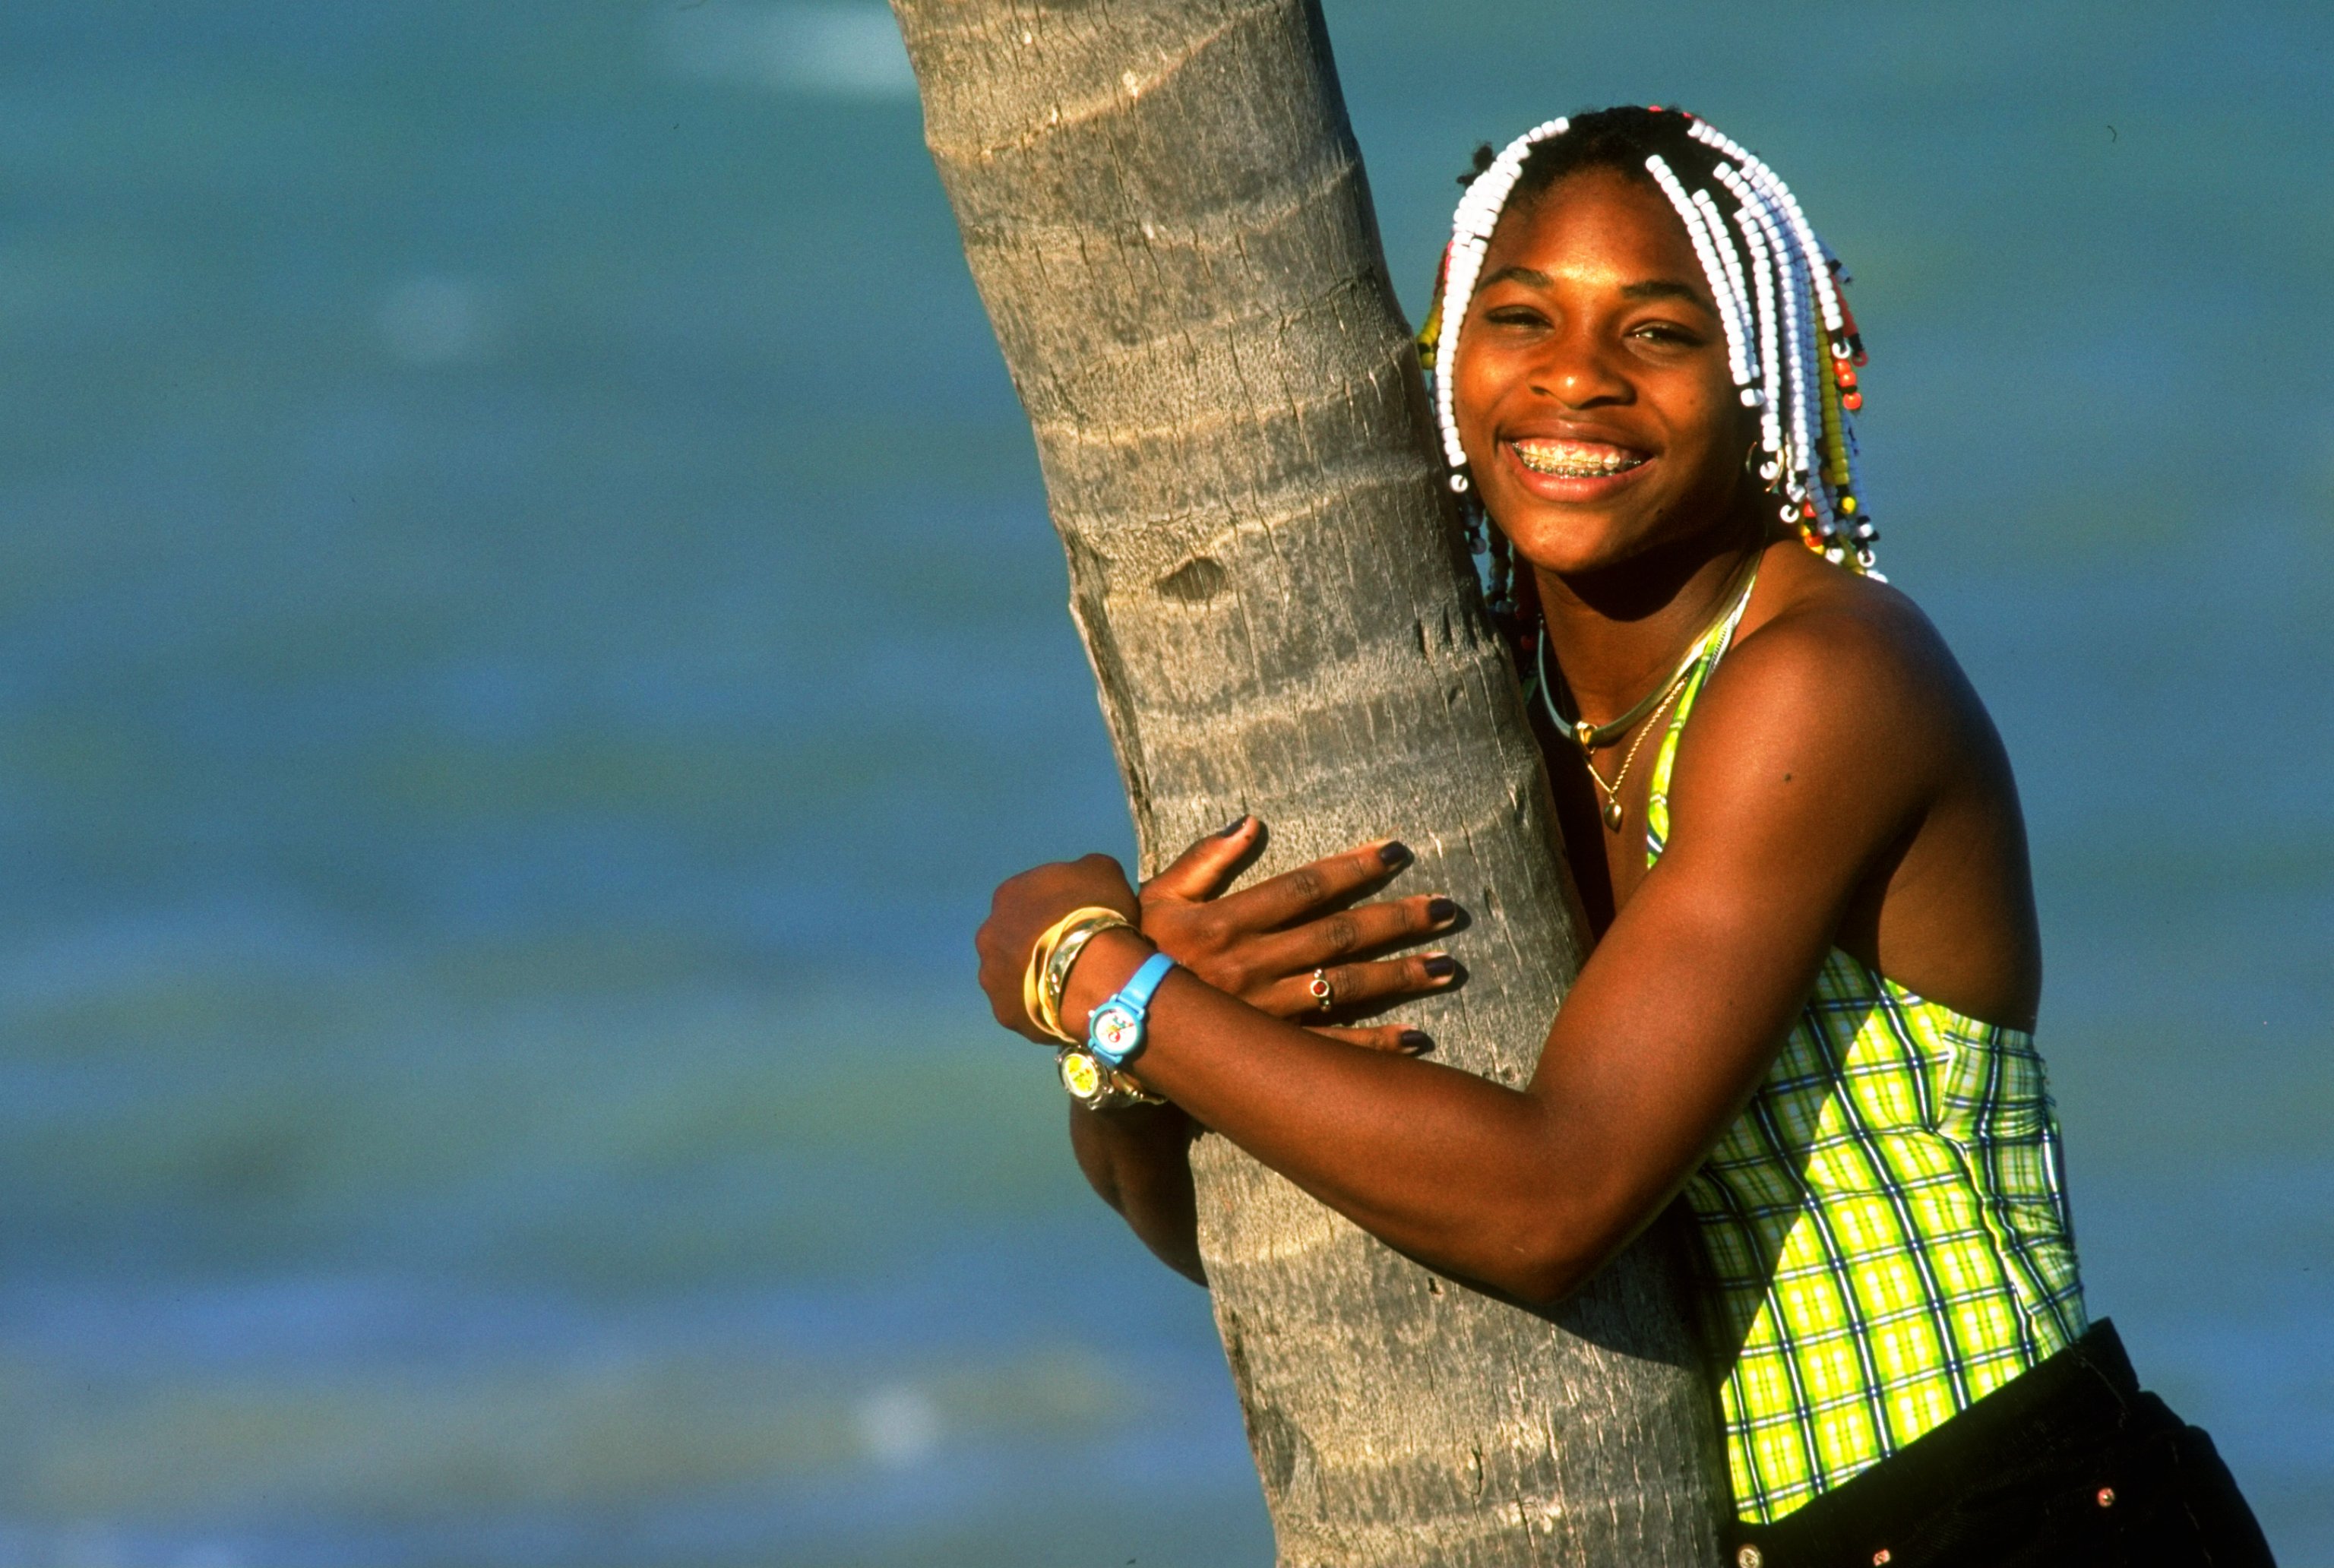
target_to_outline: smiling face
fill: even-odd
[[[1459,336],[1453,385],[1453,414],[1478,492],[1493,519],[1529,562],[1565,576],[1602,572],[1664,545],[1733,529],[1751,496],[1743,458],[1757,432],[1757,413],[1742,407],[1729,372],[1723,330],[1686,230],[1658,189],[1606,168],[1588,168],[1568,176],[1528,205],[1511,206],[1496,230]]]

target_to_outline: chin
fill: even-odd
[[[1575,576],[1599,572],[1624,563],[1648,546],[1641,530],[1627,521],[1596,514],[1548,516],[1543,512],[1527,517],[1520,527],[1504,530],[1520,558],[1532,565],[1561,576]]]

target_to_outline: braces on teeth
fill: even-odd
[[[1587,477],[1609,476],[1642,465],[1644,457],[1615,448],[1594,450],[1553,448],[1537,443],[1515,442],[1513,447],[1523,464],[1535,472],[1559,476]]]

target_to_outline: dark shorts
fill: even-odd
[[[2077,1342],[1883,1461],[1769,1525],[1736,1525],[1731,1558],[1737,1568],[2274,1568],[2271,1553],[2255,1520],[2206,1433],[2180,1420],[2156,1396],[2141,1391],[2113,1325],[2103,1320]]]

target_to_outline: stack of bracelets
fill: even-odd
[[[1044,1032],[1063,1043],[1057,1051],[1056,1070],[1066,1092],[1089,1109],[1103,1110],[1141,1103],[1163,1103],[1162,1098],[1144,1091],[1133,1077],[1099,1058],[1085,1042],[1075,1038],[1063,1026],[1059,1014],[1071,969],[1083,949],[1097,934],[1114,928],[1136,929],[1134,923],[1120,911],[1099,906],[1087,906],[1074,910],[1046,930],[1036,943],[1024,977],[1023,997],[1026,1013]]]

